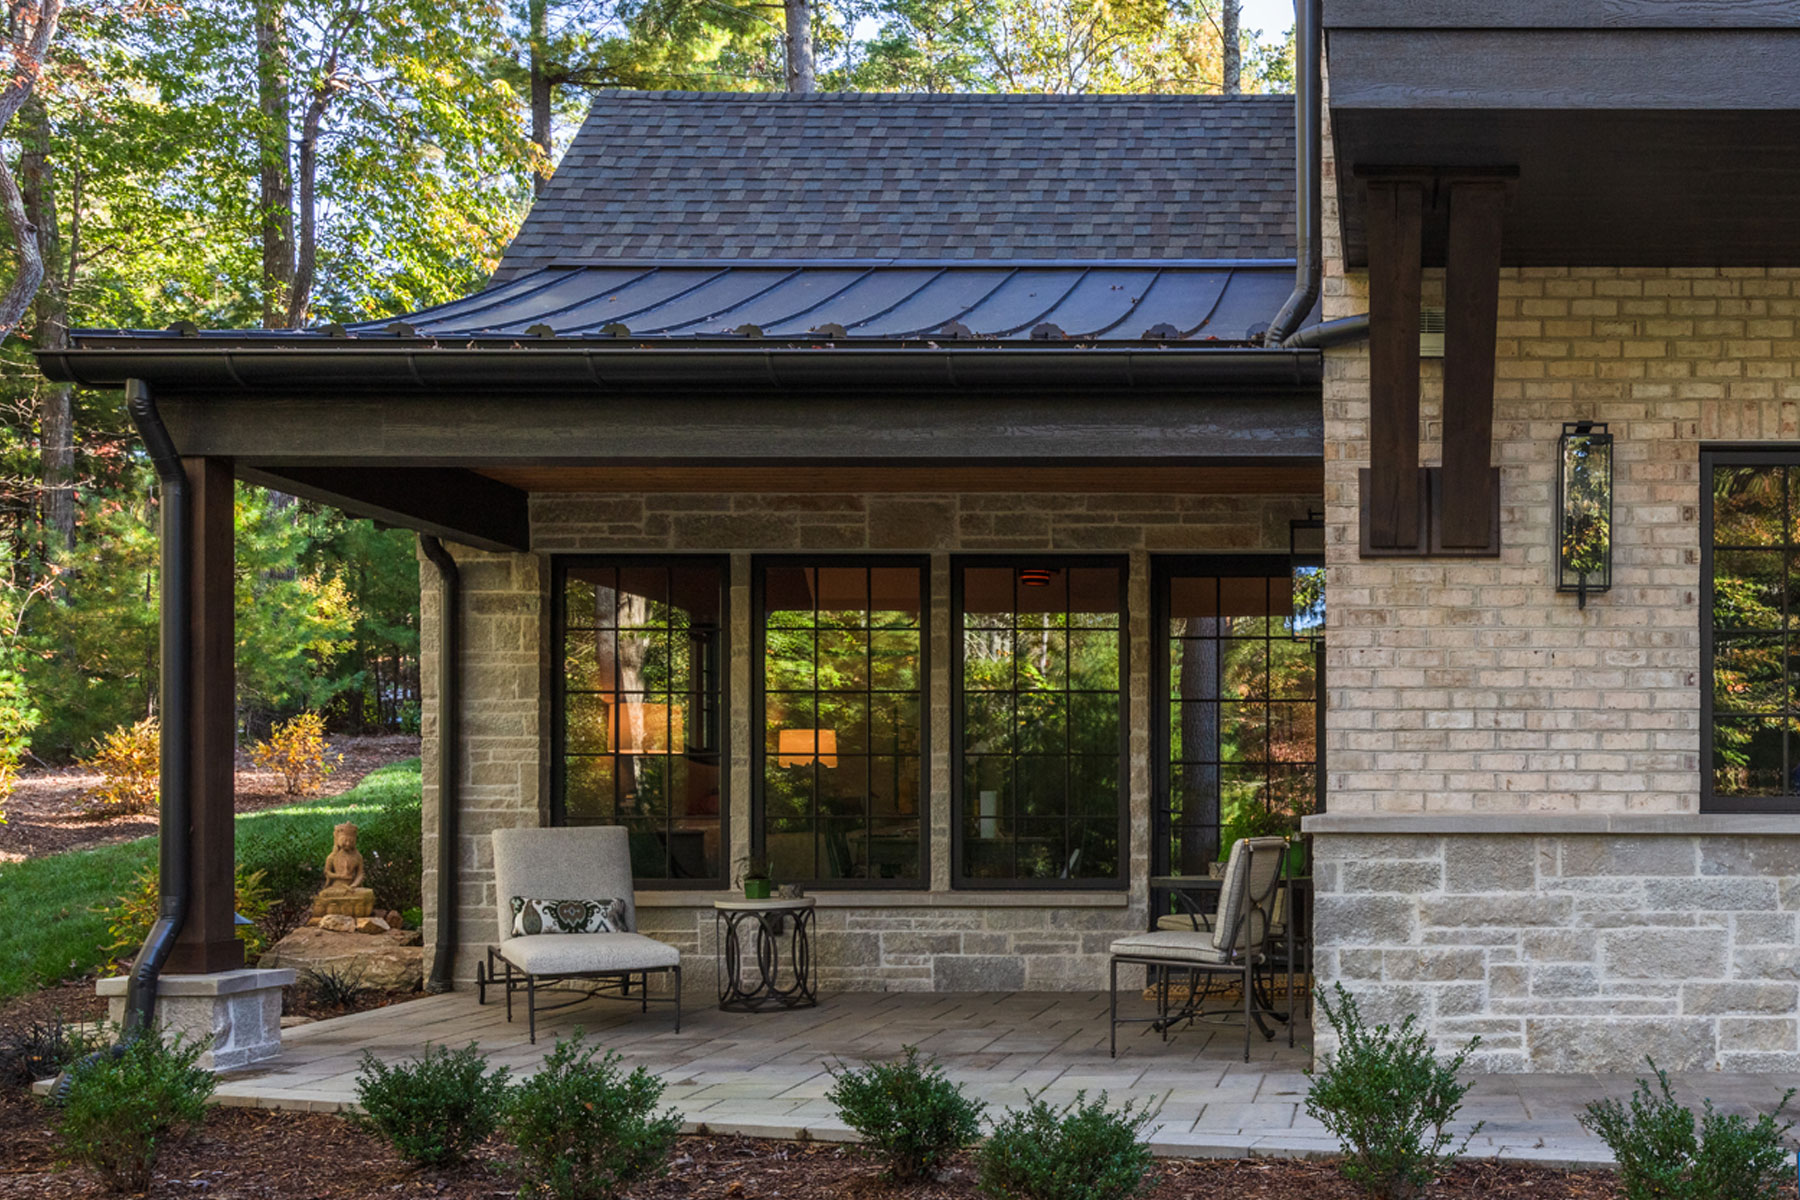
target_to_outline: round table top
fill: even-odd
[[[815,902],[814,897],[804,897],[793,899],[772,897],[758,900],[745,899],[713,900],[713,908],[722,911],[788,911],[813,907]]]

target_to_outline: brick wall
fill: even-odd
[[[466,579],[464,801],[458,977],[467,979],[492,932],[494,897],[487,835],[497,826],[545,821],[550,710],[548,603],[551,553],[722,552],[731,554],[730,808],[733,861],[747,852],[750,827],[750,559],[757,552],[929,552],[932,576],[930,803],[932,886],[927,891],[821,893],[815,944],[823,987],[870,990],[1090,989],[1104,986],[1108,943],[1145,927],[1151,803],[1149,553],[1287,551],[1289,523],[1318,498],[1043,494],[821,495],[686,494],[533,496],[533,556],[495,556],[453,547]],[[1131,888],[1126,892],[1036,893],[953,892],[949,872],[950,672],[949,583],[952,552],[1089,551],[1129,554]],[[689,990],[701,996],[713,988],[714,922],[710,893],[646,891],[638,893],[642,929],[681,948],[697,968],[684,973]],[[427,908],[435,886],[436,721],[433,682],[438,613],[434,571],[424,568],[426,879]]]

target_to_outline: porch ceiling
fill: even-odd
[[[804,469],[776,466],[653,467],[647,466],[530,466],[477,468],[475,474],[526,492],[627,494],[686,493],[814,494],[939,492],[1026,493],[1036,492],[1198,495],[1322,495],[1324,470],[1320,462],[1298,464],[1177,466],[1043,464],[1033,465],[986,464],[963,466],[810,466]]]

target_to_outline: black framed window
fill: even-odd
[[[727,814],[723,707],[728,560],[723,559],[583,558],[556,561],[554,611],[555,643],[553,823],[572,825],[619,824],[629,829],[633,873],[641,881],[715,885],[726,882]]]
[[[1127,705],[1128,701],[1127,566],[1123,558],[957,559],[953,565],[953,609],[955,614],[954,715],[954,876],[958,886],[1124,886],[1128,835]]]
[[[755,766],[757,841],[776,880],[828,886],[919,886],[927,882],[927,795],[922,749],[927,745],[924,691],[928,677],[928,559],[759,559],[754,563],[758,740]]]
[[[1321,572],[1302,571],[1303,588],[1311,588],[1296,613],[1296,576],[1286,555],[1156,559],[1153,565],[1156,635],[1158,773],[1153,874],[1205,874],[1239,837],[1296,834],[1301,818],[1317,809],[1322,710],[1319,700],[1323,641],[1311,637],[1322,618]]]
[[[1703,754],[1702,807],[1714,811],[1800,811],[1800,451],[1713,451],[1702,454],[1703,642],[1702,718]]]

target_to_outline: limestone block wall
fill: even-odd
[[[1316,839],[1316,947],[1321,977],[1344,984],[1372,1020],[1397,1020],[1416,1012],[1446,1053],[1479,1034],[1474,1066],[1491,1071],[1577,1072],[1641,1070],[1646,1054],[1667,1070],[1800,1071],[1796,1016],[1800,992],[1800,947],[1796,946],[1796,908],[1800,906],[1800,832],[1764,818],[1764,833],[1717,832],[1733,823],[1697,817],[1589,819],[1560,832],[1485,832],[1528,822],[1461,818],[1439,821],[1435,833],[1342,833]],[[1329,1054],[1334,1040],[1321,1028],[1317,1048]]]
[[[931,877],[929,889],[818,893],[816,951],[823,987],[868,990],[1086,989],[1104,986],[1109,941],[1146,925],[1151,791],[1150,553],[1287,551],[1290,521],[1318,506],[1317,496],[1005,495],[987,493],[783,495],[723,494],[545,494],[532,497],[533,555],[498,556],[453,547],[465,578],[464,775],[458,979],[469,979],[495,924],[488,836],[496,826],[547,823],[551,677],[548,592],[553,554],[703,552],[731,555],[729,710],[732,722],[729,809],[733,861],[748,851],[750,824],[751,557],[756,553],[865,551],[928,553],[932,576],[930,801]],[[1092,551],[1130,556],[1130,889],[1031,893],[954,891],[950,879],[950,671],[949,584],[953,552]],[[678,946],[691,961],[683,983],[698,998],[713,989],[714,892],[641,889],[638,895],[641,929]],[[435,572],[423,568],[427,945],[433,939],[436,707],[434,678],[438,625]]]

